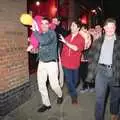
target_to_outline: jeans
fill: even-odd
[[[111,87],[111,91],[110,94],[111,92],[110,96],[111,94],[110,103],[110,113],[116,115],[120,115],[120,87]]]
[[[88,88],[89,85],[88,82],[85,81],[86,78],[88,73],[88,62],[81,62],[80,69],[80,80],[82,80],[83,84],[82,85],[82,89],[84,89]]]
[[[65,74],[65,79],[67,83],[68,89],[71,97],[77,96],[76,86],[78,81],[79,75],[79,68],[75,69],[68,69],[64,67],[63,66],[64,76]]]
[[[112,88],[111,83],[113,82],[111,82],[113,78],[112,69],[110,68],[105,67],[100,65],[98,65],[97,73],[95,82],[96,98],[96,102],[95,113],[95,117],[96,119],[94,120],[104,120],[104,116],[105,110],[106,102],[108,95],[108,90],[111,90],[111,86]]]

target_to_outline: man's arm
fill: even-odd
[[[57,42],[56,33],[54,31],[50,31],[46,33],[42,36],[42,35],[38,33],[40,32],[35,31],[34,33],[36,38],[39,40],[40,44],[40,46],[45,46],[50,44],[54,41]]]

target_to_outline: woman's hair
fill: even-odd
[[[77,26],[77,27],[81,28],[81,22],[77,19],[76,19],[71,22],[74,22]]]
[[[87,29],[88,31],[88,25],[87,24],[83,24],[82,23],[81,28]]]

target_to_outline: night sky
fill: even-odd
[[[117,30],[120,35],[120,28],[119,30],[120,26],[120,3],[119,5],[120,0],[89,0],[87,1],[92,1],[90,2],[94,5],[95,4],[96,6],[96,3],[101,5],[102,8],[103,6],[103,11],[105,19],[106,18],[111,17],[116,19],[117,23]]]
[[[104,4],[103,5],[106,16],[116,17],[114,18],[116,18],[120,16],[119,9],[120,7],[119,0],[105,0]]]
[[[103,9],[105,17],[116,17],[120,16],[120,6],[119,2],[120,0],[80,0],[84,5],[90,8],[96,8],[97,6],[101,6]]]
[[[93,9],[97,7],[98,6],[102,7],[103,9],[105,18],[109,17],[113,17],[118,18],[120,15],[120,6],[119,2],[120,0],[76,0],[74,1],[78,4],[79,2],[80,5],[83,4],[89,9],[92,9],[93,7]],[[38,0],[29,0],[27,1],[31,1],[34,2]],[[41,0],[39,1],[44,1],[44,2],[48,0]]]
[[[99,5],[101,7],[103,12],[102,13],[104,17],[104,19],[108,18],[109,17],[115,18],[117,20],[117,24],[120,29],[120,6],[119,2],[120,0],[73,0],[76,2],[77,6],[76,7],[76,12],[77,10],[76,14],[81,14],[77,12],[80,10],[78,9],[81,5],[85,6],[88,10],[86,11],[90,11],[92,9],[96,9]],[[27,0],[30,1],[34,1],[34,2],[37,0]],[[43,1],[48,1],[46,0],[40,0]],[[83,11],[85,10],[81,11],[81,12],[85,12]]]
[[[120,5],[119,2],[120,0],[86,0],[92,4],[94,5],[92,6],[96,6],[99,5],[103,8],[104,14],[106,18],[108,17],[112,17],[116,18],[120,16],[120,11],[119,13],[120,9]]]
[[[102,12],[104,16],[104,20],[105,19],[109,17],[115,18],[117,22],[117,30],[119,33],[120,35],[120,28],[119,30],[120,26],[120,3],[119,5],[120,0],[77,0],[82,2],[79,4],[83,4],[82,3],[87,7],[90,9],[94,9],[98,6],[100,6],[103,10],[103,12]]]

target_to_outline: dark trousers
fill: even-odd
[[[96,119],[94,120],[104,120],[104,116],[107,99],[109,91],[110,93],[110,103],[111,113],[113,114],[115,112],[118,114],[117,112],[119,112],[119,106],[120,92],[120,88],[116,89],[116,88],[112,86],[113,75],[111,67],[110,69],[106,67],[99,65],[98,64],[98,68],[96,78],[95,84],[96,96],[96,102],[95,113],[95,117]],[[115,108],[115,103],[117,105],[118,105],[117,108]],[[119,96],[117,97],[116,98],[118,99],[115,99],[115,96]]]
[[[94,81],[93,83],[89,83],[85,81],[88,73],[88,63],[89,65],[88,61],[84,61],[86,62],[81,62],[80,67],[79,76],[80,74],[80,79],[81,79],[83,84],[82,85],[82,89],[85,89],[89,87],[90,88],[94,88]],[[78,84],[79,84],[79,83],[78,82]]]
[[[71,97],[75,97],[74,96],[76,97],[77,95],[76,86],[78,81],[79,75],[79,69],[68,69],[64,67],[63,66],[64,76],[65,74],[65,79],[67,83],[68,89]]]

